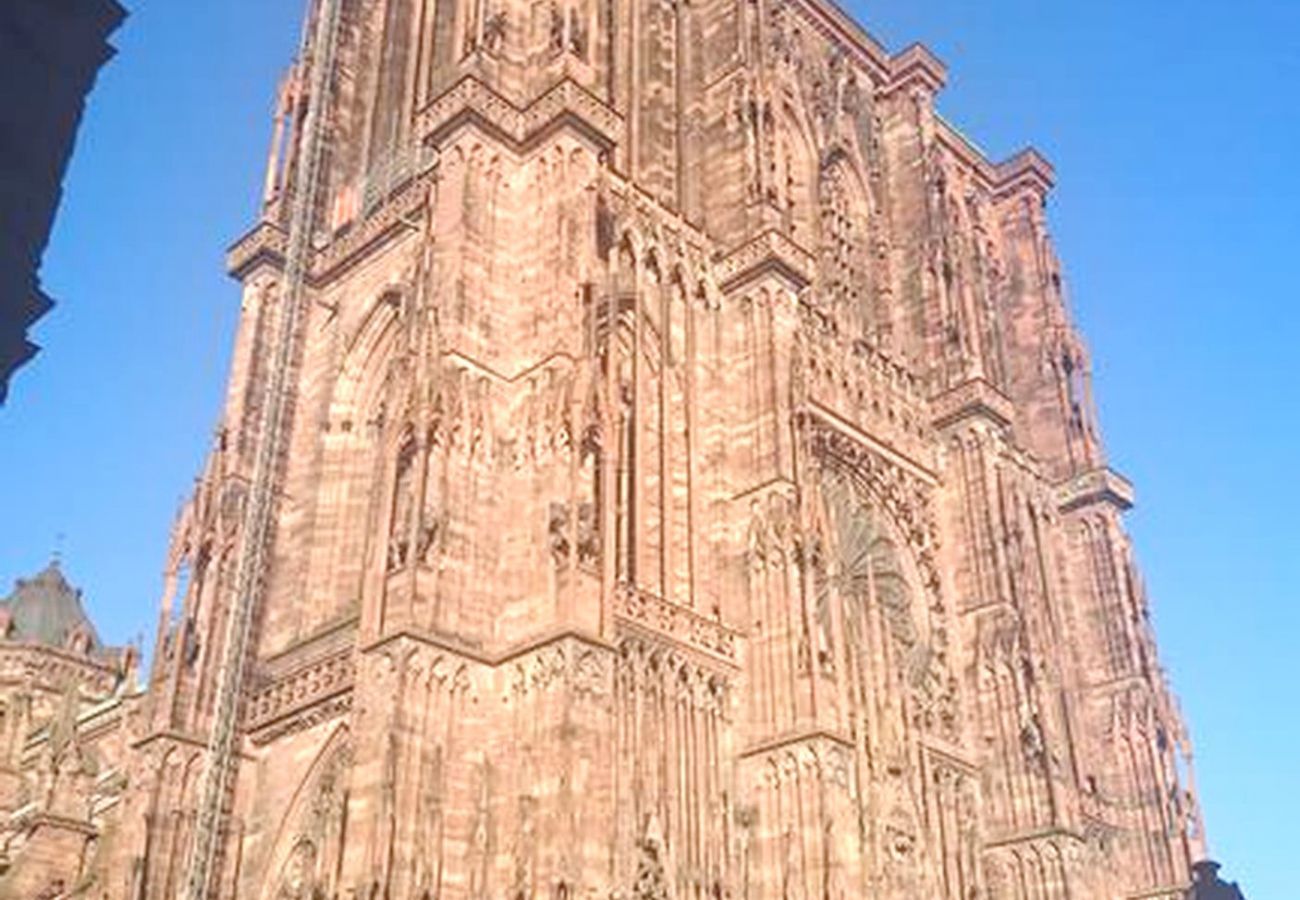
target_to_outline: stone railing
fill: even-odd
[[[934,398],[932,405],[933,423],[936,428],[945,428],[971,418],[979,418],[999,426],[1006,426],[1012,423],[1015,411],[1011,400],[990,382],[983,378],[974,378],[959,384]]]
[[[59,648],[28,644],[0,643],[0,682],[30,682],[50,690],[60,690],[68,684],[78,684],[85,690],[104,695],[111,693],[117,684],[119,675],[114,666],[93,658]]]
[[[561,80],[522,109],[474,76],[466,76],[429,104],[418,115],[417,130],[426,144],[435,145],[460,124],[472,121],[521,150],[526,148],[561,124],[571,124],[605,149],[615,147],[623,135],[623,123],[620,116],[588,91],[569,79]]]
[[[1058,507],[1064,512],[1099,503],[1107,503],[1123,511],[1131,508],[1135,499],[1135,492],[1131,483],[1121,475],[1108,467],[1101,467],[1081,473],[1056,486]]]
[[[737,648],[738,636],[735,631],[720,621],[647,591],[624,585],[616,592],[615,615],[626,623],[669,638],[686,647],[732,664],[738,664]]]
[[[287,244],[287,234],[278,226],[272,222],[263,220],[258,223],[235,242],[227,251],[226,264],[228,273],[236,278],[242,278],[258,264],[264,262],[276,267],[283,267]]]
[[[928,459],[932,434],[930,419],[920,377],[904,364],[866,342],[851,342],[815,328],[805,328],[802,333],[802,357],[799,361],[807,399],[867,434],[915,461],[924,462]]]
[[[255,733],[254,740],[258,742],[256,733],[274,724],[350,691],[355,677],[355,657],[351,646],[316,659],[278,677],[268,679],[255,689],[249,701],[245,714],[249,732]]]
[[[755,279],[770,273],[779,275],[797,291],[810,284],[814,267],[813,258],[805,249],[780,232],[770,229],[764,231],[720,257],[715,265],[714,274],[718,284],[725,293],[735,292]]]

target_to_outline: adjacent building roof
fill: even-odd
[[[9,629],[5,636],[10,640],[37,643],[57,647],[67,647],[71,638],[79,632],[88,638],[87,650],[93,653],[103,649],[97,633],[81,603],[81,591],[73,587],[66,579],[56,559],[33,578],[17,580],[13,593],[0,603],[0,619],[7,614]]]
[[[107,39],[126,13],[116,0],[3,0],[0,4],[0,403],[4,402],[10,374],[38,349],[27,338],[27,328],[53,305],[39,284],[38,270],[61,194],[61,185],[84,104],[99,68],[113,55]]]

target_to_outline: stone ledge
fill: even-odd
[[[361,259],[400,232],[416,230],[411,221],[424,209],[428,198],[428,188],[436,176],[436,170],[431,169],[406,181],[392,191],[369,212],[351,223],[348,228],[336,232],[329,244],[316,254],[311,264],[311,277],[317,283],[324,283],[336,275],[346,266]]]
[[[74,832],[90,837],[96,836],[100,831],[96,826],[85,820],[49,812],[38,812],[23,820],[29,830],[33,832],[41,828],[55,829]]]
[[[813,257],[803,248],[781,233],[768,229],[728,252],[717,261],[716,278],[723,293],[730,293],[765,275],[771,274],[785,281],[792,290],[798,291],[810,284],[814,267]]]
[[[615,615],[617,620],[652,635],[669,639],[685,647],[737,666],[737,633],[722,622],[708,617],[693,609],[672,602],[653,593],[625,586],[615,591]]]
[[[254,689],[246,713],[247,729],[250,734],[258,732],[286,717],[322,703],[351,690],[355,675],[356,664],[352,646],[348,645],[337,651],[310,661]]]
[[[1011,400],[990,382],[980,376],[962,383],[935,397],[932,402],[934,428],[941,429],[954,425],[971,418],[983,419],[999,427],[1009,426],[1014,420],[1014,407]]]
[[[1100,467],[1080,474],[1056,485],[1058,507],[1063,513],[1097,504],[1109,504],[1123,511],[1130,509],[1135,502],[1135,492],[1131,483],[1121,475],[1108,467]]]
[[[844,733],[823,728],[812,729],[787,733],[760,740],[739,751],[738,756],[741,759],[768,754],[777,751],[807,745],[822,745],[839,747],[852,752],[856,747],[850,735]]]
[[[237,240],[227,251],[226,260],[227,272],[233,277],[242,280],[260,264],[267,264],[280,270],[284,266],[287,243],[287,235],[279,226],[267,221],[261,221]]]
[[[569,78],[564,78],[523,108],[518,107],[473,75],[467,75],[424,108],[417,116],[417,130],[426,145],[435,145],[459,125],[471,121],[502,138],[516,150],[525,150],[556,129],[569,124],[602,149],[611,150],[623,137],[623,122],[621,117],[600,100]]]
[[[887,94],[918,85],[933,93],[937,93],[946,85],[947,71],[943,63],[924,44],[914,43],[889,58],[890,79],[884,90]]]
[[[1000,198],[1012,195],[1026,189],[1043,196],[1049,193],[1055,185],[1055,170],[1047,159],[1033,147],[1028,147],[995,166],[996,182],[994,186],[994,194]]]
[[[1058,825],[1041,826],[993,836],[986,840],[985,849],[990,850],[1032,844],[1047,840],[1064,840],[1082,844],[1085,838],[1078,831]]]
[[[267,683],[351,648],[355,645],[355,638],[360,615],[353,613],[327,623],[311,633],[292,642],[283,648],[261,659],[258,664],[259,676]]]

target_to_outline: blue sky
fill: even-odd
[[[1140,503],[1130,518],[1153,603],[1164,658],[1193,729],[1201,794],[1213,847],[1253,900],[1293,898],[1300,769],[1286,757],[1300,743],[1296,584],[1300,584],[1297,366],[1300,169],[1294,161],[1300,133],[1300,4],[1279,0],[1052,3],[1030,0],[857,0],[848,7],[891,49],[922,40],[949,64],[951,85],[939,100],[942,111],[996,159],[1032,142],[1054,162],[1060,178],[1050,214],[1077,315],[1092,346],[1102,418],[1113,464],[1137,482]],[[120,49],[92,96],[42,276],[59,305],[35,330],[44,351],[16,376],[0,421],[0,584],[43,566],[61,536],[66,565],[106,638],[119,642],[151,631],[170,523],[201,462],[219,407],[238,296],[222,273],[222,251],[252,220],[261,177],[274,87],[297,38],[301,0],[138,0],[115,42]]]

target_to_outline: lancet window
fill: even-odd
[[[842,164],[832,164],[822,170],[819,187],[822,297],[828,313],[843,323],[856,322],[864,331],[872,326],[865,248],[867,242],[865,210],[848,182],[848,176]]]

